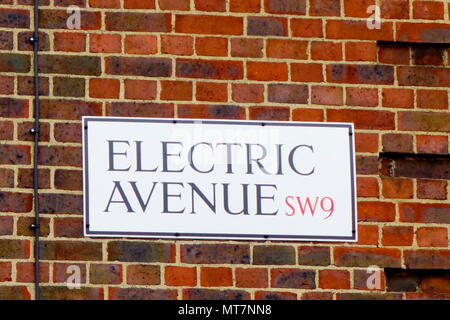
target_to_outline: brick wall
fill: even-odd
[[[40,12],[39,60],[40,88],[39,200],[41,216],[41,298],[96,299],[346,299],[370,298],[395,299],[450,298],[450,252],[448,245],[450,216],[449,171],[450,4],[446,1],[396,0],[42,0]],[[355,244],[310,242],[187,241],[123,239],[89,239],[82,236],[82,210],[81,119],[83,115],[284,120],[297,121],[335,121],[354,122],[356,130],[359,241]],[[34,238],[29,226],[33,219],[33,138],[28,130],[33,126],[33,51],[28,39],[33,29],[32,0],[0,0],[0,299],[34,299]],[[80,267],[82,284],[80,289],[69,290],[66,286],[68,266]],[[367,288],[367,268],[370,264],[382,267],[381,285],[374,289]],[[371,30],[367,26],[367,6],[379,5],[382,22],[380,28]],[[69,4],[81,7],[81,29],[68,29],[67,24]]]

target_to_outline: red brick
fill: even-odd
[[[0,124],[0,139],[3,140],[11,140],[13,139],[14,131],[14,126],[12,122],[10,121],[1,121]]]
[[[295,121],[304,121],[319,122],[323,122],[324,120],[324,111],[321,109],[298,108],[297,108],[292,111],[292,120]]]
[[[447,274],[445,275],[430,276],[428,277],[422,278],[421,282],[420,283],[420,287],[421,291],[431,294],[447,293],[447,296],[450,296],[448,293],[450,292],[450,276]]]
[[[54,126],[54,137],[56,141],[63,142],[72,142],[81,143],[82,139],[82,132],[81,125],[77,123],[55,123]]]
[[[155,0],[124,0],[124,8],[127,9],[155,9]]]
[[[293,37],[310,38],[322,38],[323,36],[322,19],[311,19],[301,18],[299,19],[291,19],[290,24],[291,29]]]
[[[117,12],[105,12],[105,22],[106,30],[111,31],[124,31],[147,32],[171,32],[171,15],[166,13],[154,12],[151,13],[141,12],[119,11]]]
[[[178,106],[178,116],[181,118],[189,118],[222,119],[245,119],[245,109],[241,107],[232,105],[199,105],[183,104]]]
[[[409,226],[384,226],[382,230],[382,242],[381,242],[383,246],[411,246],[413,243],[414,232],[414,228]]]
[[[387,152],[408,153],[414,153],[413,139],[413,135],[404,134],[390,133],[382,135],[382,142],[383,152]]]
[[[300,82],[323,82],[323,77],[322,64],[314,63],[291,63],[291,81]]]
[[[306,0],[264,0],[264,7],[266,12],[274,14],[289,14],[306,15]]]
[[[136,102],[118,102],[116,103],[108,103],[106,106],[106,115],[110,116],[133,117],[155,117],[172,118],[174,115],[174,108],[173,104],[169,103]]]
[[[359,224],[357,232],[358,232],[358,240],[357,244],[360,245],[378,245],[378,226],[374,225],[363,225]]]
[[[266,51],[267,57],[279,58],[300,59],[308,59],[308,43],[305,41],[294,40],[280,39],[268,39],[266,43]]]
[[[1,168],[0,169],[0,187],[5,188],[10,188],[14,187],[15,182],[14,181],[14,173],[13,169]]]
[[[406,42],[429,43],[448,43],[450,35],[450,25],[443,23],[439,23],[401,22],[396,23],[396,40]]]
[[[82,52],[86,51],[86,34],[80,33],[68,32],[66,33],[54,33],[53,44],[54,42],[54,49],[55,51],[78,52]]]
[[[404,261],[406,268],[411,269],[450,269],[450,250],[436,250],[421,249],[417,250],[404,250]]]
[[[185,11],[190,9],[190,0],[158,0],[159,5],[160,9],[165,10],[181,10]]]
[[[120,8],[120,0],[89,0],[89,6],[93,8],[116,8],[116,9]]]
[[[249,120],[258,120],[281,121],[288,121],[290,116],[290,111],[288,107],[280,107],[260,106],[256,106],[249,109]]]
[[[35,234],[34,230],[30,228],[30,224],[35,223],[35,218],[31,216],[26,216],[24,217],[20,217],[17,221],[17,235],[20,236],[26,236],[30,237],[35,236]],[[39,220],[39,226],[40,224],[39,232],[39,236],[42,237],[48,237],[50,233],[50,218],[40,217]]]
[[[397,249],[391,248],[355,247],[334,247],[334,261],[336,266],[357,267],[367,267],[373,265],[377,265],[381,267],[386,267],[399,268],[401,265],[401,251]]]
[[[123,266],[118,264],[90,264],[89,279],[91,284],[119,284],[122,282],[123,274]]]
[[[82,171],[76,170],[57,169],[55,172],[54,183],[56,189],[69,190],[77,190],[81,191],[83,183],[82,175]]]
[[[350,289],[350,275],[349,271],[345,270],[337,270],[319,270],[319,288],[326,289]]]
[[[161,89],[160,96],[161,100],[188,100],[188,101],[192,100],[192,82],[186,81],[160,81]]]
[[[378,173],[378,160],[377,156],[369,155],[356,155],[356,171],[357,175],[373,175]]]
[[[27,286],[3,286],[1,287],[0,288],[0,295],[2,298],[2,300],[31,300],[31,295],[30,293],[31,289],[28,289]]]
[[[343,105],[343,91],[342,87],[326,86],[315,86],[315,85],[311,87],[311,104],[328,105]]]
[[[376,43],[372,42],[345,42],[345,61],[377,61],[377,47]]]
[[[370,15],[367,11],[368,7],[372,5],[375,5],[375,0],[344,0],[343,5],[344,3],[344,15],[348,17],[355,17],[366,18]]]
[[[17,10],[6,8],[2,8],[0,11],[0,27],[9,28],[30,28],[30,12],[27,10]]]
[[[400,214],[399,221],[403,222],[426,223],[450,223],[450,205],[443,203],[400,203],[399,206],[399,212]]]
[[[446,227],[419,227],[416,232],[417,243],[419,247],[448,247],[448,231]]]
[[[125,99],[144,100],[155,100],[157,94],[156,89],[157,85],[156,81],[146,80],[142,80],[126,79],[124,80],[125,90]]]
[[[245,288],[268,288],[268,270],[265,268],[236,268],[235,272],[236,282],[236,287]]]
[[[264,101],[264,84],[244,84],[236,83],[232,85],[232,100],[236,102],[251,103],[258,103]]]
[[[28,188],[30,189],[34,187],[34,169],[30,168],[19,168],[18,172],[18,176],[17,181],[18,179],[17,187],[22,188]],[[38,169],[38,185],[40,189],[50,189],[50,171],[47,169]]]
[[[231,38],[231,57],[246,57],[259,58],[263,57],[263,39],[247,38]]]
[[[233,286],[233,276],[231,268],[223,267],[201,267],[200,274],[200,282],[201,286],[206,287]]]
[[[342,52],[342,44],[340,43],[328,41],[311,41],[311,58],[314,60],[340,61],[343,59]]]
[[[203,82],[196,82],[196,99],[199,101],[224,102],[228,102],[228,83]]]
[[[189,36],[169,35],[161,35],[161,52],[170,54],[179,55],[192,55],[194,51],[193,46],[193,38]]]
[[[447,91],[443,90],[435,90],[417,89],[417,107],[427,109],[439,109],[448,110],[448,96]]]
[[[199,60],[177,59],[176,64],[176,73],[177,77],[200,78],[210,79],[227,80],[235,80],[243,78],[243,66],[241,61],[208,60]]]
[[[244,12],[255,13],[260,12],[261,8],[261,1],[259,0],[249,0],[245,1],[239,0],[230,0],[229,4],[230,12]]]
[[[328,109],[327,112],[327,121],[334,122],[353,122],[356,129],[365,129],[394,130],[395,126],[395,114],[389,111],[369,110],[338,110]]]
[[[125,38],[124,45],[125,49],[125,53],[132,54],[153,54],[157,53],[158,49],[157,41],[157,37],[153,35],[126,35]]]
[[[247,79],[251,80],[264,81],[284,81],[288,80],[288,68],[286,63],[276,62],[265,62],[247,61]]]
[[[366,40],[393,41],[393,22],[382,22],[379,29],[368,30],[366,20],[328,20],[326,24],[326,38],[331,39],[343,39]]]
[[[368,177],[357,177],[357,193],[358,197],[379,197],[379,188],[378,181],[376,178]]]
[[[313,16],[340,16],[340,0],[310,0],[309,3],[309,14]]]
[[[39,196],[39,207],[42,213],[82,214],[83,207],[83,203],[82,196],[78,195],[71,194],[51,193],[41,193]]]
[[[381,18],[388,19],[408,19],[409,17],[409,5],[410,1],[408,0],[380,0],[380,10]]]
[[[53,265],[53,281],[57,283],[63,283],[67,282],[69,276],[73,274],[74,274],[73,267],[71,266],[78,267],[80,271],[80,284],[82,284],[86,283],[86,264],[76,263],[63,263],[55,262]]]
[[[90,34],[90,41],[89,45],[90,49],[90,52],[99,53],[121,53],[121,35],[117,34]]]
[[[441,132],[450,132],[450,114],[445,112],[423,112],[405,111],[398,113],[398,129],[406,131],[418,131]]]
[[[12,281],[12,278],[11,274],[12,274],[11,270],[12,270],[11,266],[11,262],[0,262],[0,282],[5,282]]]
[[[384,44],[380,44],[379,47],[378,58],[380,63],[394,64],[399,65],[397,64],[409,65],[410,61],[410,48],[408,45],[393,43],[386,43]]]
[[[0,104],[2,107],[0,110],[0,117],[5,118],[28,118],[29,116],[29,104],[27,100],[18,99],[12,98],[0,98]]]
[[[8,31],[0,31],[0,49],[3,50],[13,50],[13,41],[14,36],[12,32]]]
[[[357,205],[358,211],[358,221],[375,222],[390,222],[395,221],[396,214],[395,209],[395,204],[390,202],[364,201],[359,201]]]
[[[228,56],[228,39],[220,37],[197,37],[195,41],[195,48],[197,55],[208,56]]]
[[[226,1],[224,0],[210,0],[206,1],[202,0],[194,0],[195,9],[199,11],[216,12],[225,12],[226,8]]]
[[[97,78],[89,80],[89,96],[92,98],[108,98],[115,99],[119,98],[120,90],[120,81],[116,79],[106,79]]]
[[[352,106],[374,107],[378,106],[378,88],[370,88],[350,87],[346,87],[346,105]]]
[[[35,262],[18,262],[16,265],[16,282],[26,282],[31,283],[35,281],[35,275],[34,271],[35,267]],[[39,282],[45,283],[49,283],[49,263],[41,262],[39,265]]]
[[[199,34],[236,35],[243,35],[243,20],[241,17],[225,16],[199,15],[187,15],[177,14],[175,20],[175,31],[178,33]]]
[[[417,198],[422,199],[447,200],[447,188],[448,184],[447,181],[436,180],[432,180],[418,179],[417,182]]]
[[[425,46],[412,46],[412,59],[414,65],[424,65],[443,66],[444,64],[445,48],[439,47],[432,45]]]
[[[127,268],[126,283],[132,285],[157,285],[161,283],[161,274],[159,266],[151,265],[145,265],[141,264],[139,265],[128,265]]]
[[[408,199],[413,198],[413,192],[414,194],[413,185],[413,181],[410,179],[405,179],[399,178],[395,179],[391,178],[381,178],[382,186],[382,193],[385,198]]]
[[[75,218],[69,217],[71,218],[54,218],[53,226],[54,232],[54,236],[62,238],[83,238],[83,218]]]
[[[18,84],[17,85],[17,90],[19,95],[34,95],[34,77],[30,76],[19,76],[17,80]],[[40,77],[38,78],[39,84],[39,95],[42,96],[48,96],[49,94],[49,78],[47,77]],[[58,77],[53,78],[58,80]]]
[[[192,286],[190,287],[196,286],[197,282],[197,272],[196,267],[192,267],[170,266],[165,266],[165,277],[164,284],[167,286]]]
[[[437,20],[444,19],[444,3],[435,1],[413,1],[413,19],[420,19]]]

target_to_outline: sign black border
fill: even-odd
[[[335,241],[357,241],[356,216],[356,195],[355,184],[356,184],[354,138],[353,123],[334,123],[326,122],[322,123],[310,122],[274,121],[240,120],[204,119],[155,118],[104,117],[82,116],[83,135],[82,139],[83,149],[83,174],[84,183],[83,187],[84,231],[85,236],[110,237],[116,236],[131,237],[154,238],[183,239],[240,240],[271,240],[280,241],[284,240]],[[350,165],[351,176],[352,210],[352,236],[331,236],[297,235],[255,234],[224,234],[214,233],[210,234],[204,233],[178,233],[174,232],[168,233],[144,232],[89,231],[89,199],[88,195],[89,185],[88,146],[88,129],[90,121],[105,122],[134,122],[157,123],[215,124],[238,125],[243,124],[247,125],[268,126],[288,126],[311,127],[343,127],[349,129]]]

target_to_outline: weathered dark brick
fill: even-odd
[[[450,179],[450,160],[446,159],[441,160],[417,159],[395,159],[394,162],[393,176],[398,177],[424,178],[429,179],[442,179],[446,180]]]
[[[0,98],[0,117],[5,118],[28,118],[29,114],[29,105],[27,100],[18,99],[12,98]]]
[[[357,174],[374,174],[378,173],[378,158],[375,156],[361,155],[357,155],[356,158],[356,170]]]
[[[175,249],[173,245],[166,243],[144,242],[118,241],[112,241],[108,243],[108,261],[122,261],[145,262],[173,262],[174,258],[174,251]]]
[[[1,286],[0,289],[0,299],[3,300],[29,300],[31,299],[31,295],[28,288],[25,286]]]
[[[167,103],[154,103],[120,102],[116,102],[112,103],[107,103],[106,108],[106,114],[109,116],[134,117],[163,117],[165,118],[174,116],[174,108],[173,104]]]
[[[335,265],[339,266],[356,267],[367,267],[371,265],[377,265],[381,267],[393,267],[397,268],[401,266],[401,254],[399,249],[384,248],[340,247],[339,247],[334,247],[334,255]]]
[[[126,288],[110,287],[109,290],[109,296],[111,300],[177,300],[177,290],[161,289],[136,288]]]
[[[242,290],[226,290],[204,289],[199,289],[194,288],[190,289],[184,289],[182,295],[182,300],[250,300],[250,293],[246,291]]]
[[[39,55],[38,62],[39,67],[39,72],[44,73],[70,74],[75,75],[86,75],[99,76],[101,73],[101,58],[92,56],[66,55],[52,55]]]
[[[0,50],[12,50],[13,48],[13,32],[7,31],[0,31]]]
[[[258,300],[297,300],[297,295],[296,293],[288,292],[265,291],[256,291],[255,294],[255,299]]]
[[[181,118],[196,118],[229,119],[245,119],[245,110],[243,107],[232,105],[201,105],[185,104],[181,104],[177,106],[178,108],[178,116]]]
[[[0,235],[12,235],[14,231],[14,220],[12,216],[0,216]]]
[[[306,104],[308,103],[308,88],[306,85],[288,84],[284,84],[272,83],[268,85],[268,100],[271,102],[285,103]]]
[[[447,68],[418,67],[406,67],[398,67],[397,72],[398,78],[398,82],[400,86],[411,86],[448,87],[450,86],[450,76]]]
[[[0,164],[9,164],[13,165],[24,164],[31,164],[30,146],[20,145],[16,145],[2,144],[0,147]]]
[[[410,269],[450,269],[450,250],[404,250],[404,262],[406,267]]]
[[[103,288],[91,287],[82,287],[75,290],[71,289],[66,286],[40,286],[40,299],[45,300],[104,300],[104,295]]]
[[[316,273],[314,270],[309,270],[289,268],[284,268],[280,269],[271,269],[271,286],[274,288],[284,288],[307,289],[316,289],[315,279]]]
[[[130,12],[123,12],[107,12],[105,19],[106,29],[113,31],[125,31],[158,32],[171,32],[171,15],[163,13],[152,13]]]
[[[81,195],[66,194],[56,193],[40,193],[39,196],[39,208],[42,213],[52,213],[75,214],[82,214],[83,210],[83,201]]]
[[[398,126],[400,130],[411,131],[419,131],[442,132],[450,132],[450,113],[446,112],[421,112],[407,111],[403,111],[398,113]]]
[[[0,259],[25,259],[29,258],[30,254],[30,244],[29,240],[4,239],[0,239]]]
[[[14,186],[14,170],[12,169],[4,168],[0,168],[0,187],[9,188],[15,187]]]
[[[250,249],[248,245],[220,244],[195,244],[191,245],[186,244],[181,246],[181,261],[185,263],[204,264],[250,264]]]
[[[54,179],[54,184],[56,189],[71,190],[77,190],[81,191],[83,188],[83,172],[80,170],[76,170],[56,169]]]
[[[248,17],[247,28],[247,35],[272,36],[287,36],[287,23],[286,19],[281,18],[269,17]]]
[[[172,63],[170,59],[166,58],[158,58],[136,57],[106,57],[106,74],[121,75],[143,76],[150,77],[167,77],[171,76],[172,68]]]
[[[337,295],[337,299],[340,300],[401,300],[402,298],[402,294],[384,293],[338,293]]]
[[[306,12],[306,0],[265,0],[265,11],[271,13],[293,14],[304,15]]]
[[[9,28],[29,28],[30,26],[30,11],[26,10],[1,9],[0,12],[0,27]]]
[[[17,37],[18,45],[18,49],[21,51],[33,51],[34,47],[33,43],[29,42],[30,37],[34,36],[34,32],[30,31],[26,31],[18,33]],[[45,32],[41,32],[41,30],[38,34],[38,50],[41,51],[50,51],[50,40],[49,35]]]
[[[67,19],[74,13],[69,13],[65,10],[40,9],[38,18],[39,20],[39,27],[43,29],[69,29],[67,25]],[[88,11],[80,10],[80,29],[85,30],[95,30],[101,28],[101,13],[94,11]]]
[[[258,265],[290,265],[295,264],[295,251],[294,247],[288,246],[255,246],[253,249],[253,264]]]
[[[330,64],[326,66],[327,74],[327,80],[330,82],[360,84],[394,84],[394,66],[384,65],[378,65],[360,64],[356,65],[342,64]]]
[[[404,222],[427,223],[450,223],[450,205],[443,203],[400,203],[399,206],[400,221]]]
[[[85,97],[85,79],[81,78],[61,77],[53,77],[53,93],[55,96],[76,97]]]
[[[43,119],[73,120],[81,120],[81,116],[98,116],[102,114],[102,104],[95,102],[87,102],[80,100],[49,99],[40,99],[40,117]]]
[[[61,146],[39,146],[38,153],[38,162],[40,165],[59,166],[68,166],[81,167],[82,152],[81,147]]]
[[[19,76],[18,79],[18,94],[21,95],[34,95],[34,77],[32,76]],[[49,94],[49,78],[47,77],[40,77],[38,78],[39,84],[39,95],[42,96],[48,96]]]
[[[20,217],[17,221],[17,235],[20,236],[33,236],[35,235],[35,231],[29,226],[36,221],[34,217]],[[48,237],[48,236],[50,232],[50,219],[48,218],[43,217],[39,217],[39,236],[42,237]]]
[[[79,217],[59,218],[53,218],[53,228],[55,237],[70,238],[83,238],[83,218]]]
[[[209,60],[198,60],[178,59],[176,63],[176,74],[178,77],[199,78],[211,79],[230,80],[235,80],[243,78],[243,66],[242,62],[238,61]]]
[[[31,57],[26,54],[4,53],[0,53],[0,72],[26,73],[30,72],[31,66]]]
[[[123,274],[122,266],[119,264],[91,264],[90,269],[89,275],[90,283],[95,284],[119,284],[122,282]]]
[[[40,256],[42,260],[71,260],[94,261],[101,261],[103,256],[102,251],[102,244],[98,242],[77,241],[57,240],[59,241],[44,240],[39,242]]]
[[[34,168],[18,168],[18,182],[17,187],[22,188],[26,188],[30,189],[34,187]],[[44,169],[38,168],[38,185],[40,189],[46,189],[50,188],[50,169]]]
[[[330,247],[315,247],[303,246],[298,248],[298,263],[301,265],[318,265],[323,266],[330,265],[331,260],[330,253]]]

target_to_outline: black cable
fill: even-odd
[[[33,178],[34,198],[35,220],[30,226],[35,231],[35,299],[39,301],[39,216],[38,193],[39,184],[38,183],[38,153],[39,131],[39,87],[38,56],[38,33],[39,29],[38,18],[38,0],[34,0],[34,35],[28,40],[33,44],[34,58],[34,105],[35,121],[34,128],[30,129],[30,133],[34,134],[34,167]]]

